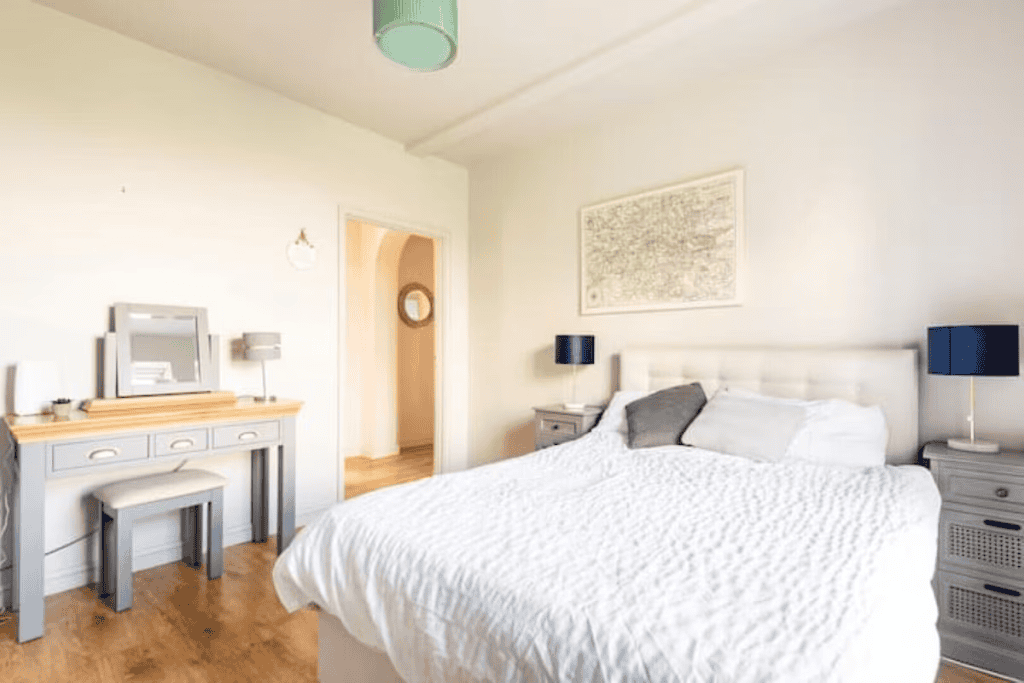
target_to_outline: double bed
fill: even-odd
[[[679,681],[706,683],[864,681],[934,682],[940,656],[932,584],[940,497],[928,472],[914,465],[917,451],[917,358],[913,350],[627,349],[620,353],[620,387],[596,429],[577,440],[500,463],[386,489],[339,504],[301,532],[275,565],[274,582],[283,605],[291,611],[313,602],[320,607],[320,681],[416,683]],[[886,466],[854,466],[778,458],[769,461],[683,445],[629,449],[623,405],[647,393],[698,381],[707,396],[745,391],[788,400],[791,405],[820,406],[829,398],[881,409],[888,432],[881,442]]]

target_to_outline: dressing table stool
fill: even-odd
[[[120,612],[131,608],[133,603],[133,551],[132,536],[134,523],[137,519],[172,510],[183,509],[187,539],[183,561],[196,569],[201,565],[203,505],[209,507],[207,572],[209,580],[219,578],[223,572],[223,489],[228,480],[217,474],[202,470],[180,470],[110,483],[92,494],[100,501],[102,514],[101,543],[101,597],[113,594],[112,605],[115,611]]]

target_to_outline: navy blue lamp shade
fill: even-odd
[[[591,335],[556,335],[555,348],[555,364],[586,365],[594,364],[594,355],[595,337]]]
[[[963,325],[963,326],[928,327],[928,374],[976,376],[1019,376],[1019,331],[1017,325]]]

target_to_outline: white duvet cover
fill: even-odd
[[[938,665],[937,611],[929,581],[934,570],[940,497],[927,470],[917,467],[839,468],[797,463],[765,463],[678,446],[629,451],[618,433],[593,433],[578,440],[498,464],[385,489],[338,504],[301,532],[275,565],[274,580],[281,602],[291,612],[313,601],[338,618],[358,641],[387,653],[399,674],[409,683],[632,682],[742,683],[857,682],[933,683]]]

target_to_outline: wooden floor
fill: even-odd
[[[403,449],[399,454],[377,459],[362,456],[350,457],[345,460],[345,499],[349,498],[375,489],[431,476],[433,472],[433,446],[428,445],[420,447]]]
[[[15,618],[0,613],[0,679],[3,683],[54,682],[96,683],[131,682],[206,683],[264,681],[279,683],[317,681],[317,614],[310,607],[289,616],[278,601],[270,579],[277,548],[273,537],[268,544],[243,544],[225,548],[225,573],[219,580],[207,581],[205,570],[195,571],[178,562],[134,573],[134,608],[118,615],[97,599],[94,586],[84,587],[47,597],[46,636],[20,646],[15,639]],[[431,475],[433,453],[402,453],[389,459],[353,458],[346,462],[346,497]],[[944,662],[936,683],[1002,683],[1001,679]],[[349,472],[356,473],[350,489]]]
[[[243,544],[225,548],[225,572],[219,580],[207,581],[205,570],[195,571],[180,562],[135,572],[133,609],[117,614],[98,600],[93,585],[46,597],[46,636],[19,646],[15,639],[16,620],[9,614],[0,614],[0,680],[5,683],[52,682],[96,683],[165,681],[169,683],[214,683],[239,681],[312,682],[317,680],[317,613],[307,608],[289,616],[279,603],[272,585],[271,573],[276,554],[276,541],[261,544]]]

